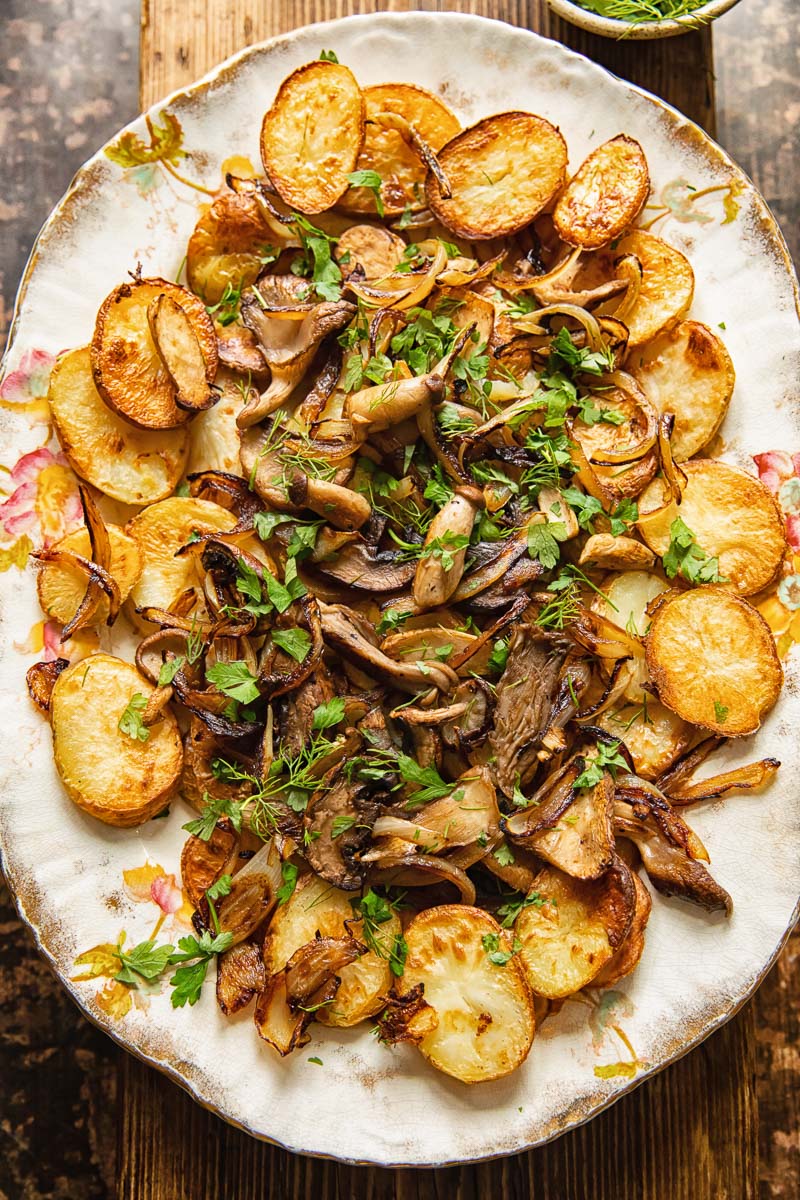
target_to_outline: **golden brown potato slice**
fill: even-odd
[[[86,592],[87,581],[86,574],[72,566],[55,562],[43,564],[38,574],[37,589],[40,606],[47,617],[64,625],[74,616]],[[117,526],[110,523],[107,527],[111,551],[110,574],[119,586],[120,601],[124,601],[138,578],[141,570],[141,558],[137,543]],[[54,551],[64,550],[91,560],[91,548],[88,530],[84,527],[71,532],[52,547]],[[105,621],[108,615],[108,598],[102,595],[92,623],[99,624]]]
[[[174,428],[185,422],[191,414],[176,404],[174,383],[163,363],[153,339],[148,316],[150,305],[162,295],[168,296],[183,309],[190,321],[200,346],[208,384],[213,381],[217,367],[217,344],[213,324],[202,302],[191,292],[174,283],[160,279],[136,279],[117,288],[106,298],[98,313],[91,349],[92,372],[98,392],[110,409],[140,428],[164,430]]]
[[[136,826],[155,816],[167,804],[180,774],[183,754],[178,724],[170,711],[164,709],[159,720],[148,729],[146,741],[121,732],[119,723],[134,694],[147,699],[154,690],[131,664],[99,652],[67,668],[56,681],[51,700],[51,716],[56,767],[69,797],[84,811],[107,824],[122,827]]]
[[[630,931],[622,944],[591,982],[593,987],[607,988],[615,984],[634,970],[641,958],[645,945],[645,931],[652,907],[652,900],[649,892],[636,872],[632,872],[632,878],[636,892],[635,909]]]
[[[553,223],[562,240],[567,244],[589,250],[597,249],[618,237],[631,225],[643,207],[650,190],[650,182],[646,158],[639,143],[621,133],[595,149],[583,162],[560,198],[553,212]]]
[[[209,305],[218,303],[227,289],[243,290],[253,284],[261,271],[269,251],[274,249],[275,236],[262,215],[262,210],[253,195],[226,193],[217,198],[201,216],[188,242],[186,271],[189,287]]]
[[[423,190],[427,171],[419,156],[396,130],[369,123],[366,127],[364,143],[356,165],[356,170],[371,170],[377,172],[382,179],[381,196],[386,217],[401,215],[407,208],[410,212],[420,211],[425,205]],[[398,114],[410,123],[434,153],[459,133],[460,123],[443,102],[425,89],[410,84],[383,84],[363,89],[367,122],[373,121],[376,114],[384,112]],[[376,210],[375,196],[368,188],[351,188],[340,199],[340,206],[353,214],[374,214]]]
[[[632,874],[622,861],[618,859],[600,879],[590,881],[573,879],[556,868],[547,866],[536,878],[533,892],[545,903],[525,905],[514,924],[514,934],[522,943],[519,957],[533,993],[552,999],[569,996],[590,983],[628,936],[635,914],[636,894]]]
[[[233,528],[237,520],[231,512],[212,502],[188,497],[173,497],[145,509],[129,522],[126,531],[137,543],[142,557],[142,572],[129,597],[129,603],[136,609],[151,607],[167,609],[188,589],[201,582],[196,558],[190,554],[176,557],[176,552],[189,541],[193,533],[226,532]]]
[[[217,394],[212,391],[207,378],[205,362],[200,344],[191,321],[182,307],[169,295],[161,294],[149,304],[147,316],[152,338],[159,356],[175,390],[174,398],[176,405],[192,414],[213,406]]]
[[[362,921],[354,919],[354,910],[350,903],[351,895],[332,886],[315,875],[306,875],[298,881],[295,891],[286,903],[278,907],[272,918],[264,946],[264,960],[268,977],[281,971],[297,950],[314,941],[316,936],[339,938],[351,934],[357,941],[361,939]],[[380,940],[381,955],[373,949],[337,972],[341,981],[333,1003],[316,1012],[316,1019],[325,1024],[343,1027],[353,1025],[379,1011],[393,981],[388,958],[401,931],[399,918],[393,913],[389,920],[376,926],[376,938]]]
[[[240,437],[236,419],[244,404],[244,392],[230,377],[222,378],[218,377],[217,386],[221,387],[221,397],[213,407],[199,414],[192,423],[189,457],[186,474],[215,470],[239,475],[243,472],[240,460]]]
[[[183,472],[188,446],[188,433],[185,428],[156,432],[137,429],[110,410],[102,401],[93,382],[89,347],[73,350],[59,359],[51,375],[48,398],[58,439],[71,465],[78,475],[107,495],[126,504],[145,504],[160,500],[172,492]]]
[[[387,229],[375,225],[357,224],[347,229],[338,240],[335,251],[335,257],[342,267],[345,279],[355,271],[363,272],[363,278],[377,280],[392,273],[403,257],[406,246],[402,239]]]
[[[452,197],[445,199],[434,175],[429,173],[426,182],[426,196],[429,207],[444,225],[463,238],[479,240],[505,236],[525,227],[541,212],[563,185],[567,161],[567,147],[559,130],[544,118],[526,112],[509,112],[486,118],[456,136],[441,149],[438,159],[452,190]]]
[[[625,315],[624,322],[629,328],[629,349],[640,346],[675,325],[688,309],[692,301],[694,289],[694,274],[690,264],[682,253],[658,237],[641,230],[634,230],[617,244],[615,254],[620,258],[631,254],[640,262],[642,273],[641,285],[633,310]]]
[[[648,571],[631,570],[618,573],[605,579],[602,589],[603,596],[595,596],[591,607],[621,628],[637,636],[643,637],[650,625],[647,607],[656,596],[667,590],[667,584],[658,576]],[[649,681],[643,647],[642,652],[621,664],[618,680],[623,689],[625,699],[640,706],[643,701],[643,687]],[[610,672],[612,663],[603,665]]]
[[[646,642],[647,665],[662,702],[685,720],[725,736],[735,737],[753,733],[777,700],[784,677],[772,634],[764,619],[748,603],[719,586],[703,586],[665,599],[655,612]]]
[[[535,1025],[532,998],[509,934],[485,911],[463,905],[434,907],[418,915],[405,931],[408,951],[402,985],[405,993],[422,983],[425,1001],[436,1013],[437,1024],[419,1043],[419,1049],[436,1068],[469,1084],[499,1078],[516,1069],[526,1059],[533,1041]]]
[[[680,757],[690,746],[694,732],[691,726],[652,697],[648,696],[645,704],[643,695],[639,701],[601,714],[595,722],[615,737],[621,738],[633,758],[636,774],[645,779],[654,780]]]
[[[786,535],[783,517],[771,493],[759,479],[729,464],[709,459],[696,459],[683,464],[687,482],[675,514],[670,508],[663,521],[644,522],[639,526],[643,537],[654,552],[663,557],[669,548],[671,519],[678,515],[692,532],[698,544],[708,556],[718,558],[720,575],[731,589],[744,596],[756,594],[772,582],[781,568],[786,549]],[[657,509],[663,498],[663,489],[655,479],[641,497],[640,512],[646,515],[650,509]]]
[[[283,81],[273,104],[264,117],[261,133],[261,151],[265,170],[283,200],[294,209],[310,214],[319,213],[335,204],[348,187],[348,174],[354,171],[364,139],[364,100],[354,76],[347,67],[334,62],[316,61],[298,68]]]
[[[673,456],[679,463],[689,459],[709,443],[721,425],[729,405],[735,382],[733,363],[722,341],[707,326],[695,321],[683,321],[673,329],[642,349],[631,368],[646,394],[661,414],[672,413],[675,417],[675,424],[670,441]]]

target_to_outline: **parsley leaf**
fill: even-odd
[[[397,629],[412,615],[411,611],[402,611],[392,608],[388,608],[382,614],[379,622],[376,628],[376,631],[380,636]]]
[[[164,687],[171,685],[175,676],[185,663],[185,656],[178,656],[162,664],[158,678],[158,687]]]
[[[533,891],[526,896],[509,900],[497,909],[497,917],[501,919],[502,928],[510,928],[514,923],[518,915],[524,908],[532,906],[539,908],[545,904],[545,898],[537,891]]]
[[[233,941],[233,934],[228,932],[220,933],[213,937],[207,930],[199,940],[192,936],[181,938],[178,943],[179,949],[170,955],[168,962],[172,965],[181,964],[172,977],[170,984],[173,989],[171,1001],[173,1007],[182,1007],[188,1002],[192,1007],[199,999],[209,964],[214,955],[220,953],[229,948]]]
[[[579,526],[592,534],[594,531],[594,520],[604,513],[603,506],[597,498],[584,493],[574,486],[570,486],[560,491],[563,498],[576,514]]]
[[[560,556],[558,543],[566,540],[567,532],[565,525],[561,522],[551,521],[543,523],[528,525],[527,538],[528,551],[531,558],[538,559],[545,569],[551,569],[556,566]]]
[[[511,847],[507,844],[503,843],[497,847],[493,853],[493,856],[500,866],[508,866],[513,865],[516,860]]]
[[[635,500],[628,498],[623,498],[610,515],[610,531],[613,536],[619,536],[625,533],[629,526],[635,523],[638,519],[638,505]]]
[[[303,662],[309,653],[311,646],[311,637],[306,630],[299,628],[284,630],[273,629],[271,636],[273,643],[298,662]]]
[[[509,651],[509,643],[510,639],[508,637],[495,640],[487,665],[490,670],[500,674],[505,670]]]
[[[132,695],[118,722],[118,727],[121,732],[128,735],[132,740],[147,742],[150,736],[150,730],[142,722],[141,715],[147,706],[148,700],[146,696],[137,692]]]
[[[201,816],[183,825],[184,830],[204,841],[209,841],[218,821],[221,817],[228,817],[235,829],[240,833],[242,826],[242,812],[246,801],[238,802],[222,797],[211,798],[208,792],[203,793],[204,806]],[[217,775],[214,765],[222,760],[215,760],[211,770]]]
[[[379,927],[389,921],[395,912],[402,897],[392,900],[385,899],[370,888],[362,897],[350,900],[355,916],[363,921],[361,936],[366,946],[380,957],[388,960],[391,971],[396,976],[402,976],[408,949],[407,943],[401,934],[397,934],[389,947]]]
[[[727,719],[729,711],[729,707],[722,704],[717,700],[714,700],[714,707],[715,719],[720,724],[724,724]]]
[[[353,827],[356,823],[356,818],[348,815],[341,815],[334,817],[331,828],[331,838],[336,839]]]
[[[662,560],[665,572],[669,578],[674,578],[679,572],[691,583],[711,583],[724,581],[719,574],[717,557],[711,557],[697,544],[695,535],[679,516],[670,525],[670,545]]]
[[[334,697],[329,701],[317,706],[314,710],[312,720],[312,730],[324,730],[332,727],[340,723],[344,717],[345,711],[345,700],[340,697]]]
[[[310,276],[317,294],[324,300],[333,301],[340,299],[341,293],[342,274],[340,268],[331,255],[331,246],[337,239],[314,226],[302,214],[292,213],[292,225],[303,247],[303,255],[294,261],[291,268],[293,273],[303,276]]]
[[[174,946],[168,944],[157,946],[154,940],[147,940],[134,947],[129,951],[123,951],[121,946],[116,950],[123,968],[114,977],[117,981],[136,987],[138,983],[137,976],[146,980],[154,979],[161,974],[168,964],[170,957],[174,951]]]
[[[441,507],[448,503],[454,494],[453,489],[445,478],[441,466],[437,463],[433,468],[423,493],[424,498],[430,500]]]
[[[216,686],[219,691],[233,699],[245,704],[249,704],[259,698],[260,694],[257,684],[256,678],[249,669],[246,662],[242,660],[237,660],[232,662],[220,662],[207,669],[206,674],[207,680]]]
[[[618,753],[620,742],[616,741],[607,744],[598,742],[596,755],[592,757],[586,757],[584,761],[584,769],[575,780],[573,785],[576,790],[592,788],[600,782],[606,769],[610,772],[612,778],[616,778],[616,773],[619,768],[627,769],[628,765],[624,757]]]
[[[454,785],[444,780],[434,766],[423,767],[413,759],[401,753],[396,756],[396,765],[403,781],[417,786],[421,789],[414,793],[411,799],[406,802],[406,808],[412,808],[453,793]]]
[[[500,966],[505,966],[513,956],[521,948],[521,944],[516,938],[510,951],[500,949],[501,944],[500,935],[493,933],[489,933],[482,936],[482,945],[490,961],[494,964]]]
[[[299,873],[298,867],[288,861],[284,861],[281,865],[281,870],[282,882],[276,892],[276,898],[279,906],[287,903],[295,890]]]
[[[328,50],[324,49],[320,51],[319,57],[319,61],[328,62],[338,64],[339,60],[336,54],[333,50]]]
[[[384,206],[381,195],[382,179],[379,173],[375,170],[363,169],[349,173],[347,177],[351,187],[364,187],[373,192],[377,212],[380,217],[384,216]]]

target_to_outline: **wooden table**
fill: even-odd
[[[507,1200],[739,1200],[757,1196],[758,1140],[754,1015],[749,1004],[722,1030],[701,1047],[585,1126],[538,1150],[490,1164],[440,1170],[402,1171],[349,1167],[302,1158],[252,1140],[192,1103],[176,1086],[128,1056],[123,1063],[118,1100],[121,1124],[118,1165],[119,1200],[252,1200],[307,1197],[311,1200],[419,1200],[500,1197]],[[588,35],[552,16],[542,0],[467,0],[463,3],[375,3],[371,0],[143,0],[141,54],[141,99],[143,108],[200,76],[213,65],[244,46],[307,23],[358,13],[412,8],[461,10],[500,18],[557,39],[669,101],[713,133],[715,126],[711,29],[674,39],[647,43],[614,42]]]

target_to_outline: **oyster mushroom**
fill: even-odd
[[[360,864],[360,854],[369,842],[371,829],[378,814],[379,806],[364,783],[348,779],[340,763],[324,777],[321,787],[310,799],[304,818],[306,860],[317,874],[335,886],[346,891],[357,891],[363,883],[364,869]]]
[[[350,323],[357,311],[355,305],[343,300],[317,303],[308,311],[303,307],[278,313],[267,311],[252,292],[243,298],[241,309],[242,321],[254,334],[271,371],[271,381],[266,391],[249,401],[237,415],[237,425],[244,430],[257,423],[280,406],[289,396],[310,365],[319,344],[330,334],[338,332]]]
[[[418,664],[397,662],[386,655],[371,641],[366,628],[356,613],[342,605],[320,603],[323,636],[327,644],[350,660],[372,677],[403,690],[415,692],[435,686],[445,693],[459,684],[459,679],[455,672],[445,664],[429,663]]]
[[[325,576],[359,590],[374,592],[386,592],[398,590],[408,584],[414,576],[415,566],[413,562],[404,561],[401,552],[388,550],[380,551],[365,541],[360,540],[351,543],[338,553],[333,561],[319,563],[317,569]]]

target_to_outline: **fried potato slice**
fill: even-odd
[[[422,189],[425,183],[426,169],[419,156],[397,131],[372,123],[367,123],[363,147],[356,165],[356,170],[373,170],[381,176],[381,199],[387,217],[398,216],[406,210],[413,212],[421,211],[425,206]],[[459,132],[461,127],[457,118],[438,97],[416,85],[389,83],[366,88],[363,92],[367,122],[372,122],[377,114],[385,112],[398,114],[410,123],[435,153]],[[346,211],[355,214],[374,214],[376,210],[374,194],[368,189],[350,187],[338,202]]]
[[[526,1059],[533,1041],[535,1023],[532,998],[517,956],[512,954],[511,938],[486,911],[458,904],[432,908],[417,915],[405,932],[408,950],[403,978],[404,992],[423,984],[425,1000],[438,1017],[436,1025],[419,1043],[419,1049],[434,1067],[468,1084],[500,1078],[516,1069]]]
[[[675,425],[670,439],[673,458],[682,463],[696,454],[709,443],[719,428],[728,409],[735,382],[735,372],[730,356],[721,339],[706,326],[697,321],[682,321],[676,327],[643,348],[630,370],[660,414],[671,413],[675,415]]]
[[[694,274],[690,263],[682,253],[658,237],[641,230],[634,230],[617,243],[615,253],[618,258],[630,255],[639,261],[642,272],[641,284],[633,309],[623,319],[629,330],[628,350],[640,346],[673,327],[689,308],[694,294]]]
[[[265,169],[280,196],[292,208],[308,214],[320,213],[335,204],[349,186],[348,174],[354,171],[364,140],[365,107],[361,91],[351,71],[341,64],[325,61],[316,61],[298,68],[283,81],[273,104],[264,116],[261,133],[261,153]]]
[[[240,437],[236,419],[244,404],[244,392],[230,377],[218,378],[217,386],[222,388],[220,399],[212,408],[200,413],[192,423],[189,458],[186,470],[187,475],[202,472],[216,470],[238,475],[242,473],[240,458]]]
[[[654,780],[677,760],[690,746],[694,730],[675,713],[666,708],[652,697],[643,698],[637,703],[629,703],[621,708],[609,710],[596,718],[596,723],[615,737],[621,738],[633,758],[636,774],[647,780]]]
[[[350,894],[335,888],[319,877],[309,874],[299,880],[295,890],[287,902],[279,906],[272,918],[264,945],[264,963],[269,977],[283,969],[297,950],[314,941],[316,936],[339,938],[351,934],[357,941],[361,940],[363,921],[355,919]],[[381,955],[371,949],[337,973],[341,981],[333,1003],[317,1012],[315,1018],[324,1024],[341,1027],[354,1025],[379,1011],[392,983],[389,956],[401,931],[399,918],[393,912],[389,919],[376,927],[375,934],[380,943]]]
[[[585,159],[559,199],[553,212],[553,223],[562,240],[567,244],[589,250],[597,249],[618,237],[631,225],[643,207],[650,190],[650,180],[646,158],[638,142],[621,133],[598,147]]]
[[[77,806],[104,823],[120,827],[136,826],[158,814],[167,803],[180,775],[183,753],[177,722],[171,712],[163,709],[161,718],[150,727],[146,742],[120,731],[119,722],[134,693],[148,698],[154,690],[132,665],[105,653],[98,653],[67,668],[56,681],[50,702],[55,764],[66,791]]]
[[[591,982],[594,987],[607,988],[615,984],[634,970],[641,958],[645,945],[645,932],[652,907],[651,895],[635,870],[632,876],[636,894],[635,909],[630,931],[622,944]]]
[[[73,350],[59,359],[51,374],[48,398],[57,436],[64,452],[76,473],[108,496],[127,504],[145,504],[160,500],[172,492],[182,473],[188,449],[188,432],[183,428],[158,432],[137,429],[111,411],[102,401],[93,382],[89,347]]]
[[[509,112],[486,118],[457,135],[443,147],[437,158],[452,190],[452,197],[445,198],[435,177],[430,172],[425,180],[428,206],[445,226],[464,238],[480,240],[508,235],[528,225],[545,207],[563,185],[567,162],[567,147],[559,130],[544,118],[525,112]]]
[[[104,301],[98,313],[91,349],[91,363],[95,385],[101,397],[110,409],[140,428],[164,430],[174,428],[185,422],[191,414],[176,404],[175,385],[162,360],[152,336],[148,314],[151,304],[162,295],[170,297],[187,315],[198,341],[204,363],[207,383],[213,382],[218,362],[216,337],[213,324],[202,302],[193,293],[173,282],[155,278],[133,280],[118,287]]]
[[[175,390],[175,403],[190,414],[210,408],[215,402],[217,395],[210,387],[206,372],[206,366],[201,347],[191,321],[185,311],[171,296],[160,294],[148,306],[148,322],[155,347]]]
[[[85,573],[69,565],[54,562],[43,564],[38,574],[37,583],[38,600],[45,616],[64,625],[74,616],[86,591],[87,581]],[[108,524],[107,529],[111,551],[110,574],[119,586],[120,601],[124,601],[141,573],[141,557],[137,543],[116,525]],[[66,551],[90,560],[92,554],[88,530],[84,527],[70,533],[51,548],[55,551]],[[105,621],[108,615],[108,598],[102,595],[92,623],[99,624]]]
[[[189,287],[209,305],[218,303],[227,289],[243,290],[252,285],[263,268],[265,258],[274,248],[275,238],[256,199],[250,194],[224,193],[202,214],[189,240],[187,251],[186,274]]]
[[[753,733],[777,700],[784,678],[772,633],[760,614],[744,600],[719,586],[707,585],[666,598],[655,611],[646,642],[647,665],[662,702],[685,720],[725,736],[734,737]]]
[[[136,609],[151,607],[167,609],[188,589],[201,582],[197,561],[192,555],[176,556],[176,552],[189,541],[193,533],[226,532],[233,528],[237,520],[231,512],[212,502],[188,497],[172,497],[145,509],[128,523],[125,531],[137,542],[142,558],[142,572],[129,597],[129,603]]]
[[[571,995],[590,983],[625,940],[632,926],[636,904],[636,893],[631,870],[617,858],[607,872],[598,880],[576,880],[552,866],[542,870],[535,879],[534,892],[545,902],[526,905],[515,920],[514,933],[521,943],[519,958],[532,991],[551,1000]]]
[[[718,558],[720,575],[731,589],[743,596],[753,595],[767,587],[775,578],[781,567],[787,547],[784,521],[778,505],[767,488],[758,478],[726,463],[709,459],[696,459],[683,464],[687,482],[675,512],[693,533],[698,544],[708,556]],[[671,521],[667,519],[642,522],[639,528],[646,542],[657,555],[662,556],[669,550]],[[640,498],[640,513],[645,515],[663,503],[663,491],[658,480],[654,480]],[[671,508],[667,514],[674,520]]]

